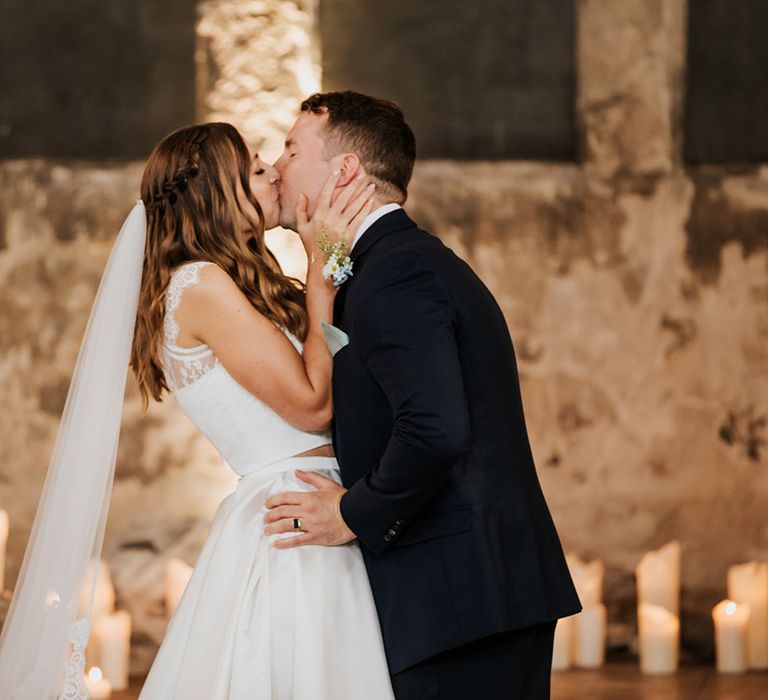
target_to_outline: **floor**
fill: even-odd
[[[736,676],[718,675],[711,666],[683,666],[676,675],[671,677],[649,677],[641,675],[636,664],[610,664],[599,671],[573,671],[553,675],[552,700],[768,700],[768,673],[754,673]]]
[[[598,671],[572,671],[553,675],[552,700],[768,700],[768,673],[755,673],[739,676],[720,676],[710,667],[689,666],[681,668],[677,675],[667,678],[644,677],[640,674],[635,664],[613,663]],[[142,679],[134,678],[130,690],[113,694],[112,700],[137,700]],[[466,700],[481,700],[470,698]]]

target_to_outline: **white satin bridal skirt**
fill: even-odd
[[[263,535],[265,503],[268,496],[285,491],[309,491],[314,488],[295,478],[294,469],[313,470],[338,482],[338,466],[334,458],[308,457],[285,460],[239,480],[236,490],[222,502],[189,582],[140,695],[140,700],[393,700],[378,619],[358,543],[337,547],[307,546],[280,551],[272,546],[274,538]]]

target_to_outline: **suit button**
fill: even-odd
[[[393,528],[392,528],[388,531],[388,535],[392,537],[396,536],[398,533],[396,532],[398,531]]]
[[[384,537],[385,542],[389,542],[394,538],[390,535],[388,534],[384,536]]]
[[[404,521],[402,520],[397,520],[396,523],[396,525],[400,526],[404,525]]]

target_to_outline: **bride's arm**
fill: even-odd
[[[299,429],[313,431],[326,430],[332,416],[331,374],[332,361],[320,321],[331,322],[335,289],[322,275],[323,259],[317,251],[316,239],[322,223],[335,232],[343,232],[348,240],[371,209],[370,188],[360,190],[358,183],[329,203],[337,177],[329,179],[311,222],[306,219],[306,199],[302,198],[298,212],[299,230],[309,261],[307,284],[308,335],[301,354],[297,352],[284,333],[254,308],[226,272],[213,264],[201,268],[198,285],[187,288],[175,319],[198,341],[209,345],[223,365],[236,381]]]

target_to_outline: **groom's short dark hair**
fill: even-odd
[[[399,106],[392,102],[351,91],[314,93],[301,104],[301,111],[328,115],[326,130],[326,152],[331,156],[344,152],[356,153],[368,174],[382,185],[383,189],[394,191],[381,193],[391,195],[392,199],[404,202],[407,196],[407,188],[411,178],[416,154],[414,133],[406,122]]]

